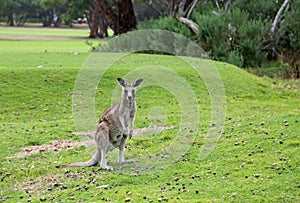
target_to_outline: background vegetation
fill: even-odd
[[[252,0],[219,0],[161,1],[157,1],[134,1],[135,15],[142,29],[152,28],[159,29],[164,29],[182,34],[198,43],[209,55],[212,59],[228,62],[240,67],[253,68],[250,70],[259,74],[268,73],[268,71],[256,69],[266,63],[271,70],[277,70],[277,76],[288,78],[299,78],[300,56],[300,33],[300,2],[296,0],[264,0],[260,1]],[[111,6],[114,3],[110,1],[94,0],[43,0],[39,1],[23,0],[0,0],[0,17],[10,25],[23,25],[27,22],[42,22],[43,26],[49,26],[53,25],[58,26],[62,24],[71,25],[78,22],[82,23],[85,18],[91,30],[90,37],[94,38],[107,36],[107,23],[114,28],[114,34],[125,32],[133,28],[124,29],[122,28],[117,29],[115,25],[123,23],[123,21],[110,23],[113,19],[106,19],[106,17],[116,17]],[[111,13],[104,15],[101,14],[99,4],[104,2]],[[135,21],[133,17],[131,27],[135,28]],[[271,71],[269,76],[273,76],[275,72]],[[97,23],[101,23],[99,32]],[[119,13],[123,9],[118,7]],[[287,5],[280,11],[283,5]],[[147,22],[147,19],[153,19]],[[276,17],[278,17],[275,24]]]
[[[300,45],[299,47],[300,32],[299,28],[300,16],[299,9],[300,5],[299,1],[292,1],[284,14],[280,17],[281,21],[273,34],[270,30],[274,19],[283,1],[278,1],[232,0],[230,8],[225,9],[220,1],[220,5],[215,3],[219,1],[199,1],[191,17],[194,22],[198,24],[198,33],[194,33],[189,27],[169,16],[165,16],[143,23],[141,27],[146,29],[147,28],[165,29],[179,33],[197,42],[214,60],[225,61],[234,64],[240,67],[260,67],[268,61],[279,61],[279,64],[271,63],[270,65],[277,69],[280,75],[291,78],[299,78],[299,55]],[[286,63],[288,64],[287,69],[283,70],[279,68]]]
[[[195,93],[200,111],[200,131],[187,153],[166,170],[145,174],[128,175],[117,172],[98,171],[98,167],[60,169],[55,166],[67,163],[88,160],[90,155],[85,147],[77,147],[69,150],[55,151],[41,150],[35,154],[19,158],[11,158],[17,153],[26,151],[22,147],[50,145],[56,140],[82,141],[79,137],[73,134],[75,130],[72,115],[72,93],[77,74],[89,54],[89,49],[84,40],[70,38],[69,40],[63,39],[70,30],[56,29],[52,31],[52,41],[35,39],[26,41],[0,40],[0,201],[11,202],[95,202],[103,201],[112,202],[160,202],[164,201],[175,202],[300,202],[300,169],[299,162],[300,158],[299,123],[300,112],[299,105],[299,81],[291,81],[256,77],[230,64],[218,62],[214,62],[222,78],[226,89],[227,111],[224,130],[214,151],[204,160],[199,160],[199,153],[210,125],[210,100],[206,87],[201,80],[185,62],[172,56],[137,54],[130,55],[115,63],[103,77],[97,90],[96,109],[98,115],[111,104],[112,91],[117,86],[115,78],[141,66],[154,65],[166,66],[176,72],[188,82]],[[137,102],[139,107],[136,119],[136,128],[148,127],[151,123],[148,118],[152,108],[159,105],[168,113],[165,125],[178,125],[180,121],[180,108],[174,96],[158,87],[150,87],[137,90]],[[125,158],[133,158],[139,154],[157,154],[163,146],[171,142],[178,129],[169,129],[149,138],[152,134],[146,133],[142,137],[129,140]],[[26,32],[30,34],[30,28],[20,28],[7,36]],[[85,31],[79,30],[77,34],[84,37]],[[108,158],[111,163],[116,163],[110,154]]]

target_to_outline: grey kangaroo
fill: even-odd
[[[131,84],[127,84],[123,78],[117,78],[119,85],[122,86],[122,97],[121,101],[117,104],[109,108],[104,112],[100,118],[96,129],[95,138],[98,148],[92,159],[86,162],[81,162],[65,165],[61,167],[77,167],[75,166],[82,167],[94,166],[100,163],[100,169],[114,170],[112,166],[108,166],[106,160],[106,155],[108,151],[111,151],[118,147],[119,147],[119,163],[130,162],[135,160],[124,160],[124,150],[126,139],[132,137],[134,124],[134,119],[136,111],[136,107],[135,96],[136,87],[140,85],[143,81],[143,79],[139,79]]]

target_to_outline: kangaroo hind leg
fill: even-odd
[[[103,124],[99,124],[98,129],[96,135],[96,141],[98,145],[98,151],[100,154],[100,169],[113,170],[113,168],[112,166],[108,166],[106,160],[106,155],[109,149],[109,128],[102,123]]]
[[[126,163],[131,163],[136,162],[136,161],[132,159],[130,160],[125,160],[124,157],[124,152],[126,140],[127,139],[126,136],[124,136],[121,141],[119,148],[119,158],[118,160],[119,164]]]

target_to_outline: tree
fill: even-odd
[[[101,38],[106,37],[108,37],[108,25],[104,16],[102,15],[100,6],[97,0],[95,0],[93,5],[92,14],[92,21],[90,29],[90,38],[96,38],[97,36]],[[100,29],[100,33],[99,31]]]
[[[16,9],[17,11],[18,6],[19,6],[17,1],[12,0],[8,0],[4,2],[3,9],[3,14],[7,16],[7,25],[12,26],[16,25],[15,24],[14,19],[14,13]]]
[[[0,0],[0,18],[3,14],[4,8],[5,6],[5,2],[6,4],[5,0]],[[0,24],[1,24],[1,23],[0,22]]]
[[[131,0],[117,0],[116,5],[117,9],[113,9],[113,6],[109,4],[106,0],[97,0],[100,10],[102,14],[105,18],[106,19],[108,24],[112,30],[113,30],[115,35],[118,35],[136,29],[136,25],[137,25],[132,2]]]
[[[19,26],[24,25],[28,17],[36,17],[37,14],[40,9],[39,2],[38,0],[18,0],[18,7],[15,11],[16,20],[15,18],[15,20],[17,25]]]
[[[73,22],[74,19],[81,18],[86,18],[89,26],[91,26],[91,13],[93,9],[93,4],[94,0],[68,0],[68,3],[66,12],[62,14],[62,19],[66,25],[68,25],[72,26]]]
[[[49,26],[53,23],[57,28],[61,22],[61,15],[67,11],[68,3],[67,1],[63,0],[40,0],[40,6],[41,6],[43,10],[41,11],[40,16],[42,20],[43,26],[45,26],[45,27]]]
[[[72,26],[73,22],[73,19],[82,18],[86,18],[90,29],[90,38],[94,38],[98,37],[102,38],[104,37],[108,37],[108,27],[104,17],[103,16],[100,11],[100,8],[98,4],[97,0],[69,0],[68,7],[67,11],[62,15],[62,19],[64,23]]]

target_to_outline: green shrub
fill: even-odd
[[[236,50],[235,50],[231,52],[230,51],[228,58],[227,57],[227,62],[235,65],[239,67],[242,67],[244,63],[244,59],[243,55],[241,55],[240,51]]]
[[[226,61],[242,67],[249,66],[259,66],[266,56],[262,52],[262,47],[261,45],[262,37],[261,33],[263,24],[260,20],[251,20],[248,13],[243,12],[237,8],[232,11],[219,16],[211,15],[202,15],[198,14],[194,15],[196,21],[199,25],[200,29],[198,40],[205,44],[206,49],[210,54],[211,57],[216,60]]]
[[[216,60],[226,61],[227,56],[230,49],[230,46],[227,41],[230,33],[227,27],[228,21],[228,19],[226,15],[221,16],[207,15],[195,14],[194,17],[196,22],[199,26],[199,33],[197,37],[197,42],[204,47],[205,47],[205,51],[209,52],[210,57],[211,57]]]
[[[300,1],[292,1],[289,9],[284,14],[284,20],[282,20],[275,31],[274,39],[274,43],[277,50],[279,54],[279,59],[283,61],[289,63],[290,69],[286,71],[286,78],[300,78],[300,59],[299,61],[300,55],[300,17]]]
[[[291,49],[291,50],[296,52],[300,50],[300,1],[296,1],[291,3],[291,9],[285,13],[285,17],[284,21],[282,21],[278,29],[278,34],[279,38],[278,43],[280,45],[284,45],[286,46],[277,47],[282,50],[287,49]]]
[[[261,20],[251,20],[251,19],[248,13],[243,12],[238,9],[236,9],[230,13],[229,12],[230,18],[230,24],[237,30],[233,36],[234,40],[233,38],[234,44],[232,45],[234,49],[238,49],[241,55],[243,56],[244,60],[243,66],[246,67],[256,66],[260,66],[263,60],[265,60],[265,55],[262,50],[263,50],[262,43],[262,32],[264,25]]]
[[[143,22],[140,26],[140,29],[157,29],[166,30],[180,34],[188,38],[192,38],[192,34],[193,35],[191,31],[188,27],[188,26],[177,21],[173,17],[169,16],[165,16],[167,17],[161,17],[158,19],[152,19],[148,21]]]
[[[208,54],[213,60],[224,61],[243,67],[260,66],[265,59],[266,54],[264,54],[262,44],[262,32],[264,29],[264,24],[260,19],[253,20],[250,14],[237,8],[235,8],[228,12],[224,13],[224,12],[219,15],[213,15],[210,13],[194,12],[192,18],[199,26],[199,33],[196,35],[190,31],[190,29],[185,25],[177,21],[173,18],[169,16],[167,17],[162,17],[156,20],[151,20],[146,22],[141,25],[142,29],[150,28],[153,29],[161,29],[171,31],[185,36],[198,43]]]
[[[256,1],[258,0],[234,0],[231,6],[233,8],[237,8],[244,12],[249,14],[250,19],[255,20],[265,19],[272,20],[278,10],[280,6],[280,3],[276,3],[276,1],[264,0]]]

